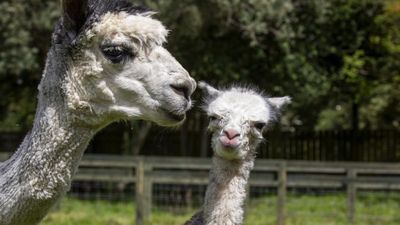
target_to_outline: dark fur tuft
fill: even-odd
[[[62,44],[67,47],[72,48],[76,47],[83,38],[85,33],[92,28],[95,23],[99,21],[102,16],[109,12],[125,12],[132,15],[143,14],[150,12],[150,10],[142,6],[133,5],[130,1],[124,0],[88,0],[87,2],[85,18],[79,18],[79,20],[83,20],[85,22],[79,22],[82,24],[81,27],[73,28],[77,30],[71,30],[70,26],[66,26],[65,18],[60,19],[55,28],[53,35],[53,44]]]

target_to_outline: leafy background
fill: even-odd
[[[185,1],[167,0],[143,0],[136,3],[145,5],[159,12],[155,17],[161,20],[171,31],[167,47],[196,80],[205,80],[211,83],[222,85],[233,83],[255,84],[272,96],[290,95],[294,100],[282,120],[286,129],[326,130],[331,129],[400,129],[400,28],[400,0],[306,0],[204,0],[200,1],[190,0]],[[24,130],[30,127],[35,111],[37,88],[49,44],[53,26],[60,13],[59,1],[53,0],[42,1],[36,0],[13,0],[0,3],[0,128],[4,130]]]

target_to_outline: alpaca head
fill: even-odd
[[[106,124],[112,121],[138,118],[153,121],[161,125],[167,126],[180,124],[185,119],[185,113],[192,105],[190,97],[196,87],[195,81],[190,77],[188,73],[163,46],[168,32],[164,26],[157,20],[151,18],[152,13],[145,9],[133,6],[128,1],[120,0],[63,0],[63,16],[56,28],[53,38],[53,48],[61,51],[66,52],[66,74],[62,84],[67,107],[81,122],[96,126]]]
[[[285,97],[271,98],[265,97],[261,94],[251,89],[239,88],[234,87],[224,90],[218,90],[203,82],[199,82],[199,86],[205,94],[205,102],[204,109],[210,119],[209,129],[212,133],[212,146],[215,154],[227,160],[232,160],[243,159],[250,155],[255,155],[254,150],[263,139],[263,132],[269,124],[275,120],[282,106],[290,102],[290,98],[286,96]]]

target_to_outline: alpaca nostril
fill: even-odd
[[[189,87],[188,87],[185,85],[176,85],[172,84],[170,85],[173,90],[178,94],[182,96],[188,101],[190,101],[190,94]]]
[[[235,138],[240,136],[240,133],[237,131],[233,129],[228,129],[223,131],[226,137],[231,140]]]

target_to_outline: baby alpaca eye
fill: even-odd
[[[219,117],[215,115],[210,115],[209,118],[210,122],[211,122],[215,121],[219,119]]]
[[[257,122],[252,125],[258,130],[261,131],[266,125],[266,123],[261,122]]]

